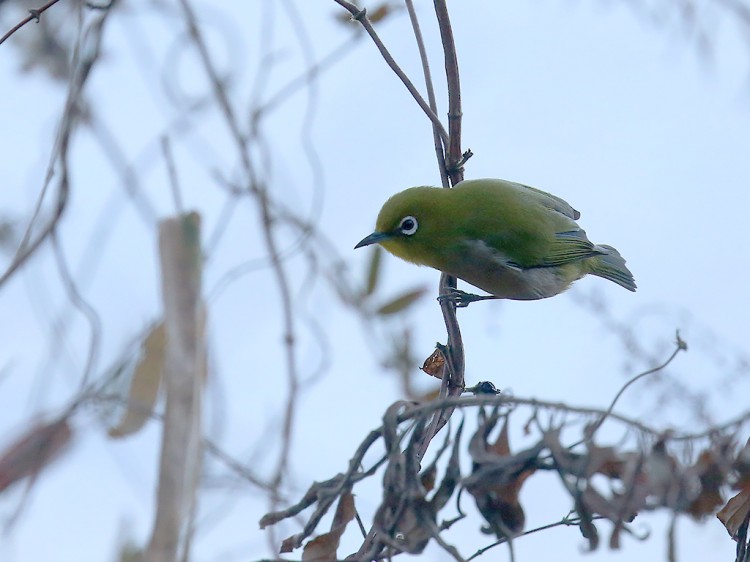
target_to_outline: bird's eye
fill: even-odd
[[[399,227],[399,231],[403,234],[411,236],[417,232],[418,227],[418,223],[415,217],[411,216],[405,216],[401,221]]]

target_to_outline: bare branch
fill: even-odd
[[[22,20],[7,32],[0,39],[0,45],[4,42],[17,31],[32,21],[39,22],[41,14],[56,4],[60,0],[51,0],[39,8],[35,9],[29,9],[29,16]]]
[[[434,127],[438,130],[443,143],[448,144],[448,135],[439,118],[431,108],[410,80],[397,63],[380,39],[366,15],[366,10],[360,8],[354,4],[345,0],[333,0],[337,3],[350,12],[353,18],[359,22],[370,36],[386,62],[389,66],[396,74],[405,86],[420,107],[432,122]]]

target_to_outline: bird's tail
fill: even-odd
[[[600,250],[601,254],[589,258],[589,266],[591,274],[610,280],[629,290],[634,292],[637,288],[633,275],[627,267],[625,261],[617,250],[611,246],[605,245],[597,245],[595,250]]]

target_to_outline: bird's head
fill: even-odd
[[[376,222],[376,230],[358,243],[354,249],[378,243],[395,256],[415,263],[431,265],[429,256],[436,246],[441,230],[440,218],[443,199],[443,189],[430,187],[413,187],[394,195],[383,205]]]

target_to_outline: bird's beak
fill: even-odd
[[[355,249],[373,244],[379,243],[383,241],[387,240],[393,237],[393,233],[374,232],[366,237],[356,244]]]

